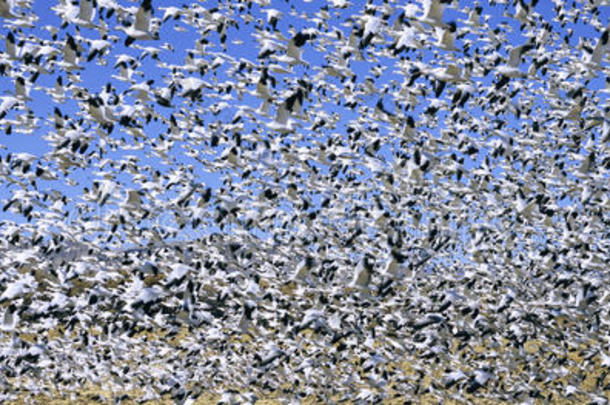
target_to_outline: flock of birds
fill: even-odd
[[[0,179],[0,399],[4,401],[62,396],[74,400],[83,386],[100,387],[102,393],[85,400],[194,403],[212,392],[222,404],[250,403],[272,396],[283,402],[362,403],[392,399],[470,402],[547,403],[562,400],[603,405],[610,400],[610,135],[609,2],[605,0],[374,1],[280,2],[267,0],[174,2],[101,0],[60,0],[51,4],[26,0],[0,0],[3,44],[0,55]]]

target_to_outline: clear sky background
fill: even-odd
[[[55,107],[75,120],[84,117],[83,128],[95,136],[96,127],[69,94],[65,103],[57,104],[43,91],[43,87],[52,87],[60,75],[65,85],[71,80],[59,69],[39,76],[30,92],[31,99],[25,109],[10,111],[5,120],[14,120],[29,112],[38,119],[36,128],[29,134],[19,133],[19,125],[13,125],[11,135],[0,133],[0,142],[5,148],[0,153],[3,160],[10,153],[30,152],[43,162],[52,148],[43,137],[53,131],[52,118]],[[123,94],[125,106],[136,102],[131,94],[125,93],[131,84],[115,80],[112,76],[117,74],[116,59],[121,54],[131,55],[142,63],[137,69],[144,77],[133,76],[136,82],[154,80],[153,88],[161,88],[167,85],[172,69],[161,69],[152,57],[143,55],[143,50],[122,45],[126,35],[114,28],[117,24],[116,15],[107,20],[110,36],[115,35],[118,40],[104,58],[105,63],[82,61],[79,86],[93,95],[102,92],[105,85],[110,82],[115,95]],[[233,16],[240,26],[228,26],[226,51],[219,41],[219,36],[212,28],[204,37],[210,42],[201,58],[211,62],[219,56],[223,64],[201,78],[216,85],[237,80],[230,60],[248,60],[254,63],[267,63],[257,58],[261,45],[254,36],[257,25],[263,30],[272,30],[261,5],[253,4],[249,12],[254,21],[246,26],[243,20],[246,14]],[[393,84],[403,82],[406,76],[396,70],[396,60],[376,58],[365,49],[363,61],[353,61],[350,66],[356,75],[355,86],[363,86],[367,77],[373,77],[375,68],[380,67],[382,71],[374,80],[374,86],[380,92],[360,97],[361,105],[367,105],[371,114],[380,98],[388,110],[396,112]],[[187,154],[184,145],[177,141],[168,153],[171,163],[167,165],[146,146],[139,150],[126,149],[109,152],[106,157],[117,161],[133,154],[140,159],[140,165],[148,165],[168,174],[180,164],[193,164],[196,181],[203,187],[221,188],[224,176],[237,174],[223,169],[213,173]],[[204,30],[198,31],[180,21],[169,20],[162,25],[159,41],[136,41],[136,45],[160,48],[160,60],[169,65],[183,66],[188,50],[192,49]],[[271,1],[264,9],[274,8],[282,13],[276,29],[289,38],[297,31],[317,25],[312,20],[326,2],[295,2]],[[33,28],[17,29],[4,20],[0,35],[3,39],[12,31],[17,38],[32,46],[40,39],[51,40],[51,34],[45,27],[61,27],[61,21],[53,9],[55,2],[34,1],[32,11],[38,18]],[[309,63],[309,67],[295,66],[292,74],[273,74],[277,79],[276,91],[279,98],[285,97],[282,91],[291,88],[297,78],[308,78],[316,88],[317,68],[326,65],[326,49],[309,43],[304,46],[303,59]],[[601,35],[588,22],[581,19],[562,28],[557,20],[552,1],[539,1],[534,10],[562,36],[571,29],[573,34],[567,47],[574,49],[583,39],[594,45]],[[37,181],[38,191],[57,189],[72,199],[71,207],[80,201],[84,188],[91,188],[93,179],[99,178],[99,168],[86,167],[73,170],[68,177],[75,182],[68,185],[63,177],[58,181]],[[481,2],[488,26],[510,31],[506,38],[511,45],[522,45],[528,40],[519,29],[520,22],[511,17],[515,7]],[[225,124],[231,122],[239,105],[258,108],[261,99],[244,93],[242,100],[230,100],[217,115],[209,113],[221,100],[217,97],[205,97],[196,105],[208,113],[199,116],[208,132],[203,137],[210,137],[210,125],[217,121]],[[358,111],[328,102],[315,106],[311,98],[304,106],[305,113],[311,116],[322,109],[329,115],[337,113],[339,122],[334,129],[320,132],[321,139],[333,133],[345,135],[347,128],[359,119]],[[330,9],[332,17],[326,23],[347,37],[356,23],[355,17],[362,14],[364,2],[353,1],[346,9]],[[379,154],[385,158],[385,171],[394,163],[398,142],[386,125],[379,125],[379,132],[390,140],[382,145]],[[452,52],[427,47],[423,50],[401,54],[412,60],[418,57],[431,66]],[[491,151],[483,149],[475,161],[459,151],[450,149],[435,157],[444,161],[453,152],[466,159],[465,168],[476,169]],[[448,8],[443,16],[446,22],[468,18],[465,10],[474,3],[460,0],[459,6]],[[167,131],[167,124],[153,121],[142,128],[147,137],[155,138]],[[271,117],[254,122],[244,121],[243,133],[254,130],[272,132],[263,124],[273,118],[275,109],[271,108]],[[407,113],[420,122],[433,97],[426,98],[420,98],[416,107]],[[166,120],[182,106],[187,112],[190,106],[182,99],[175,98],[176,108],[153,107]],[[520,128],[523,123],[509,111],[496,117],[506,124],[505,129]],[[85,38],[100,39],[98,30],[80,28],[84,57],[89,51]],[[20,185],[5,181],[0,192],[0,198],[5,204]],[[585,84],[588,91],[596,91],[604,86],[606,78],[599,73]],[[64,42],[69,34],[77,38],[78,34],[75,24],[57,31],[57,44]],[[180,6],[181,2],[153,1],[156,17],[163,17],[163,7]],[[0,92],[14,93],[14,77],[0,77]],[[537,103],[545,109],[544,79],[530,82],[540,94]],[[125,138],[127,146],[135,143],[120,125],[116,125],[111,136],[116,139]],[[326,77],[327,83],[319,83],[330,92],[342,90],[343,84],[336,79]],[[309,133],[312,123],[302,122],[303,146],[311,146],[313,138]],[[0,213],[0,219],[24,223],[24,217],[8,210]],[[497,77],[492,73],[476,80],[482,86],[492,86]],[[599,21],[607,25],[610,14],[608,5],[599,8]],[[121,174],[116,178],[125,187],[133,187],[133,175]],[[440,138],[443,124],[436,127],[422,127],[421,131]],[[485,113],[480,107],[470,106],[469,114],[481,119]],[[229,144],[215,149],[208,156],[210,160],[217,159]],[[470,37],[467,33],[463,39],[456,39],[456,46],[462,50]],[[179,191],[171,190],[161,197],[166,201],[176,197]],[[200,2],[209,10],[217,6],[217,2]],[[97,213],[116,208],[117,199]],[[482,134],[465,132],[463,136],[481,139]],[[499,56],[507,58],[507,46],[497,50]],[[560,41],[547,48],[551,53],[559,50]],[[493,169],[496,176],[502,176],[503,168],[499,165]],[[523,71],[533,61],[529,55],[523,62]],[[447,111],[438,111],[438,122],[442,123]],[[137,8],[140,3],[122,1],[123,5]],[[558,204],[571,204],[570,196],[566,195]],[[455,52],[456,63],[462,65],[461,52]],[[323,196],[311,196],[315,205],[319,204]],[[374,174],[365,170],[361,179],[371,178]],[[393,25],[399,13],[393,13],[388,22]],[[449,99],[452,93],[446,89],[441,98]],[[393,7],[405,5],[419,2],[396,2]],[[199,232],[190,231],[185,237],[191,237]],[[254,83],[245,83],[251,91]],[[469,181],[466,175],[462,181],[465,185]],[[167,224],[172,223],[172,218],[165,218]],[[335,85],[336,89],[328,88],[329,83]],[[523,168],[523,174],[531,169]]]

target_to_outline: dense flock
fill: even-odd
[[[610,133],[609,0],[421,1],[252,1],[0,0],[0,271],[0,400],[123,403],[249,403],[272,399],[281,403],[362,403],[401,401],[440,403],[607,403],[610,399]]]

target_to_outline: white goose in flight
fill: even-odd
[[[141,5],[136,14],[134,23],[126,27],[121,25],[117,26],[117,29],[121,30],[128,35],[124,43],[127,47],[137,40],[158,40],[159,36],[158,32],[153,32],[152,20],[153,10],[151,0],[143,0]]]

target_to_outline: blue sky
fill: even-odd
[[[60,75],[66,84],[69,78],[58,69],[53,73],[40,75],[31,91],[27,107],[39,120],[37,129],[31,134],[0,134],[0,143],[6,147],[0,154],[4,159],[8,153],[28,152],[41,158],[52,149],[43,138],[52,128],[48,121],[55,107],[77,121],[82,113],[73,99],[57,105],[37,87],[52,87]],[[135,81],[154,80],[153,88],[161,88],[169,78],[170,70],[158,68],[150,56],[142,58],[142,49],[123,47],[124,34],[114,28],[118,22],[114,15],[108,22],[110,34],[118,36],[118,41],[106,57],[106,65],[82,62],[85,69],[79,72],[81,82],[77,84],[93,94],[101,92],[107,83],[111,82],[116,94],[123,94],[130,85],[113,79],[116,56],[123,53],[142,59],[139,69],[144,77]],[[356,75],[355,86],[361,86],[368,77],[374,77],[373,69],[378,66],[386,69],[374,80],[377,90],[389,89],[385,95],[373,94],[361,97],[361,105],[367,105],[371,112],[380,98],[388,110],[397,111],[391,91],[393,83],[400,83],[406,78],[396,71],[395,60],[380,58],[374,62],[370,51],[364,50],[364,61],[353,61],[350,66]],[[202,58],[211,61],[217,56],[261,62],[257,57],[260,45],[253,37],[255,22],[245,25],[242,20],[238,29],[232,26],[227,29],[227,51],[220,45],[218,34],[212,30],[205,36],[210,44]],[[168,64],[183,65],[187,53],[202,35],[181,22],[169,20],[161,26],[160,41],[136,42],[137,45],[159,47],[167,43],[174,49],[161,51],[161,59]],[[302,123],[300,146],[310,146],[316,136],[321,143],[330,138],[345,139],[347,127],[354,125],[360,117],[357,111],[326,102],[316,106],[313,97],[304,107],[311,114],[317,110],[339,114],[339,122],[335,129],[314,135],[309,131],[310,123]],[[291,29],[298,30],[316,25],[310,20],[294,17],[293,12],[311,17],[318,12],[321,2],[294,2],[274,1],[269,4],[283,13],[276,29],[289,38]],[[304,46],[303,58],[311,67],[295,66],[293,74],[275,74],[278,94],[294,85],[296,79],[304,77],[314,80],[318,71],[313,68],[325,65],[325,49],[316,49],[312,43]],[[240,173],[223,170],[213,173],[185,153],[184,143],[177,142],[168,155],[177,163],[193,165],[195,182],[218,191],[226,174],[237,178]],[[64,181],[38,181],[38,190],[57,189],[72,199],[73,203],[79,202],[84,188],[91,188],[96,169],[86,168],[73,170],[68,177],[77,183],[68,186]],[[34,2],[33,12],[39,17],[35,27],[14,32],[18,38],[31,42],[28,36],[47,39],[52,38],[45,26],[59,27],[61,23],[48,2]],[[541,0],[534,9],[557,30],[574,29],[570,47],[576,46],[580,37],[594,44],[600,34],[581,20],[562,29],[554,20],[553,2]],[[510,27],[514,32],[507,35],[508,42],[516,46],[528,41],[520,32],[519,22],[504,13],[504,5],[491,6],[482,1],[484,15],[489,15],[488,25]],[[125,150],[109,151],[105,157],[119,160],[128,155],[138,156],[142,167],[149,165],[151,169],[169,173],[176,164],[166,164],[147,147],[142,150]],[[350,8],[330,11],[335,15],[327,23],[348,37],[355,24],[353,18],[363,12],[362,2],[354,2]],[[400,148],[384,124],[378,127],[379,134],[390,140],[382,145],[379,152],[385,159],[386,170],[393,163]],[[475,160],[457,150],[448,149],[435,156],[444,161],[452,152],[465,159],[467,169],[477,168],[491,151],[483,148]],[[200,117],[208,129],[215,121],[230,123],[236,111],[233,101],[217,115],[207,114]],[[407,58],[421,57],[422,62],[434,67],[437,59],[435,52],[444,60],[450,51],[428,49],[405,54]],[[226,60],[215,72],[205,74],[203,80],[227,83],[237,78],[230,74],[230,63]],[[446,22],[467,18],[463,11],[473,3],[460,0],[459,7],[447,9],[443,17]],[[265,118],[257,122],[244,122],[244,134],[255,129],[269,140],[275,136],[264,126]],[[495,117],[506,124],[505,129],[516,128],[530,123],[517,119],[510,111]],[[152,122],[142,128],[150,139],[166,133],[167,126],[160,122]],[[430,100],[420,99],[417,106],[408,113],[420,123]],[[254,19],[262,19],[262,30],[271,30],[259,5],[253,4],[251,11]],[[69,34],[75,37],[79,34],[73,25],[58,31],[58,41],[64,41]],[[13,92],[13,78],[0,77],[0,92]],[[260,103],[259,98],[246,94],[239,103],[256,109]],[[598,75],[585,84],[592,91],[603,87],[605,78]],[[156,17],[163,17],[162,7],[178,4],[174,2],[153,1]],[[125,187],[133,187],[133,174],[122,173],[116,179]],[[432,137],[440,138],[442,127],[421,127],[417,128]],[[117,124],[110,138],[118,140],[123,136],[129,145],[132,141]],[[21,223],[24,218],[9,211],[0,213],[0,218]],[[99,32],[81,27],[80,36],[99,40]],[[155,110],[167,119],[179,110],[155,106]],[[4,202],[19,185],[13,184],[3,188],[0,197]],[[476,80],[483,86],[491,86],[496,77],[492,74]],[[198,105],[207,110],[219,100],[205,97]],[[485,114],[481,108],[473,106],[466,112],[477,119]],[[311,196],[314,210],[325,197],[315,191]],[[608,23],[609,7],[600,7],[600,21]],[[536,101],[542,108],[546,108],[545,89],[540,87],[540,96]],[[344,86],[339,80],[327,77],[325,87],[331,84],[340,89]],[[205,156],[211,160],[223,153],[228,144]],[[469,132],[461,136],[482,141],[484,134]],[[505,170],[494,162],[493,174],[501,178]],[[95,137],[96,126],[85,119],[84,126]],[[162,199],[174,199],[180,190],[170,191]],[[367,169],[363,169],[362,181],[375,176]],[[6,118],[13,119],[26,111],[12,111]],[[201,2],[208,9],[218,6],[217,2]],[[502,47],[496,51],[503,57],[507,56],[506,48]],[[440,111],[437,116],[440,123],[448,112]],[[5,24],[0,33],[5,38],[9,31]],[[456,39],[456,47],[463,48],[464,40]],[[570,195],[558,202],[569,205]],[[126,103],[134,103],[133,97],[125,95]],[[127,6],[137,7],[138,3],[121,2]],[[398,17],[395,12],[389,20],[390,25]],[[450,90],[446,90],[441,98],[448,99]],[[363,128],[368,131],[375,129],[364,123]],[[537,81],[532,86],[542,86],[543,81]],[[286,138],[283,142],[291,144],[293,138]],[[462,182],[467,184],[469,177],[464,175]],[[104,210],[111,210],[115,204],[111,203]],[[492,134],[488,141],[499,138]],[[529,168],[518,168],[523,173]],[[321,166],[322,173],[329,168]],[[524,66],[532,60],[526,59]]]

